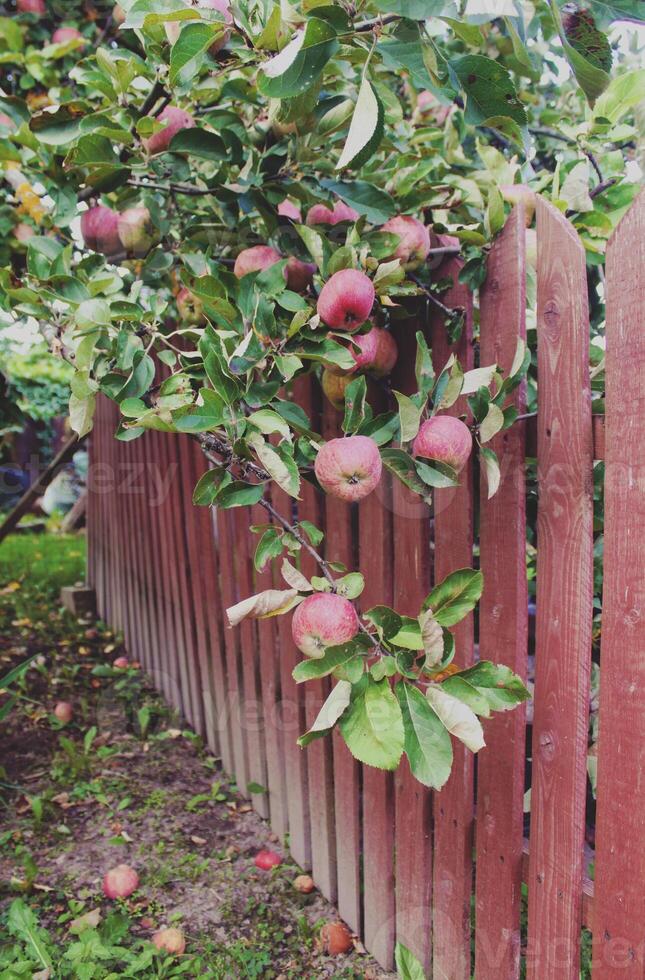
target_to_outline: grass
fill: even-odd
[[[38,975],[77,980],[195,977],[223,980],[321,978],[372,980],[386,975],[359,949],[341,958],[324,955],[316,939],[321,925],[338,916],[319,894],[300,895],[291,884],[300,870],[287,860],[270,874],[256,870],[253,859],[259,849],[280,847],[193,733],[185,728],[138,669],[114,670],[112,660],[128,652],[106,624],[78,621],[59,607],[59,589],[84,578],[85,550],[83,537],[37,534],[10,537],[0,545],[0,678],[30,658],[29,668],[0,695],[0,979],[17,980]],[[137,868],[141,885],[130,898],[110,903],[102,894],[101,875],[121,862]],[[188,942],[185,955],[175,957],[157,950],[150,940],[155,930],[171,923],[182,929]],[[52,713],[59,699],[73,704],[73,720],[63,727]]]

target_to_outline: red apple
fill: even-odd
[[[152,941],[158,950],[163,950],[174,955],[180,955],[185,952],[186,944],[183,933],[178,928],[168,927],[157,931],[152,937]]]
[[[347,953],[353,946],[353,942],[351,933],[347,926],[342,922],[326,923],[321,930],[320,935],[321,944],[325,953],[329,955],[337,955]]]
[[[212,9],[221,13],[225,24],[229,25],[233,25],[233,18],[230,8],[230,4],[229,0],[199,0],[194,6],[204,9]],[[197,23],[197,21],[171,21],[165,24],[166,36],[171,44],[175,44],[180,34],[182,26],[187,23]],[[213,55],[217,54],[225,45],[230,38],[231,32],[227,29],[221,36],[217,38],[209,48],[209,52]]]
[[[122,247],[118,232],[119,214],[108,207],[100,205],[83,212],[81,219],[81,231],[85,245],[89,249],[105,255],[109,257],[122,251]]]
[[[67,725],[72,720],[73,714],[73,708],[70,702],[58,702],[55,707],[53,712],[55,716],[63,725]]]
[[[203,302],[186,288],[182,287],[179,291],[176,297],[176,303],[178,312],[182,322],[191,325],[200,326],[205,324],[205,318],[203,312]]]
[[[302,894],[309,894],[315,890],[315,884],[312,878],[308,875],[299,875],[294,880],[293,885],[294,889]]]
[[[352,371],[366,371],[378,377],[382,377],[390,373],[396,363],[398,355],[398,349],[395,339],[389,331],[374,325],[367,333],[359,334],[352,337],[350,349],[357,366]],[[356,350],[354,345],[358,346],[360,350]]]
[[[125,864],[120,864],[106,873],[103,879],[103,891],[105,896],[110,899],[125,898],[129,897],[139,886],[139,878],[137,872],[132,868]]]
[[[118,224],[118,233],[122,246],[128,253],[137,257],[144,257],[158,241],[159,237],[150,215],[148,208],[141,206],[128,209],[119,215]]]
[[[345,390],[353,379],[350,374],[341,374],[326,367],[323,371],[321,382],[324,393],[334,407],[339,410],[344,407]]]
[[[537,232],[533,229],[527,228],[525,232],[526,265],[537,271]]]
[[[413,121],[418,122],[424,119],[431,119],[439,126],[443,126],[446,120],[453,110],[453,106],[449,106],[442,104],[432,92],[428,90],[421,91],[417,98],[417,103]]]
[[[122,656],[117,658],[113,662],[113,667],[117,669],[128,669],[130,665],[128,658]]]
[[[278,205],[277,210],[278,215],[288,218],[298,223],[301,223],[302,219],[300,208],[289,199],[285,199]]]
[[[314,205],[308,212],[306,220],[306,225],[325,224],[333,226],[342,222],[353,222],[358,220],[359,214],[352,208],[341,201],[334,203],[333,210],[322,204]]]
[[[412,454],[416,457],[424,457],[442,462],[450,466],[459,473],[465,466],[472,452],[472,438],[469,428],[460,420],[450,416],[444,415],[433,417],[422,424],[412,446]]]
[[[32,226],[24,222],[20,222],[13,228],[13,234],[16,239],[23,244],[29,241],[36,233]]]
[[[250,273],[261,271],[271,266],[280,261],[283,257],[278,251],[270,246],[264,245],[258,245],[244,250],[239,253],[235,261],[234,270],[234,275],[239,279]]]
[[[33,13],[41,16],[46,14],[46,9],[45,0],[16,0],[16,8],[19,13]]]
[[[189,129],[195,127],[195,122],[191,114],[175,106],[166,106],[157,118],[158,122],[165,123],[165,127],[142,141],[145,148],[150,155],[161,153],[167,150],[174,136],[183,129]]]
[[[276,852],[269,850],[262,850],[257,853],[254,862],[256,867],[261,870],[268,871],[275,867],[279,866],[282,862],[282,858]]]
[[[514,206],[522,201],[524,207],[526,228],[530,227],[535,213],[535,192],[528,185],[519,184],[513,185],[502,185],[499,189],[504,200]]]
[[[83,36],[76,28],[70,27],[59,27],[52,35],[51,42],[54,44],[62,43],[77,39],[82,40],[86,40]]]
[[[292,621],[292,635],[295,646],[306,656],[315,659],[321,658],[324,654],[325,648],[349,642],[359,632],[359,621],[355,608],[349,600],[336,594],[326,593],[315,593],[306,598],[296,609]]]
[[[323,489],[332,496],[351,502],[361,500],[374,490],[381,477],[382,463],[377,444],[369,437],[357,435],[333,439],[323,444],[317,455],[314,468],[317,479]]]
[[[304,292],[312,281],[316,268],[315,264],[304,262],[294,256],[290,256],[288,260],[285,268],[288,288],[295,292]]]
[[[333,328],[352,332],[358,329],[369,318],[375,298],[375,290],[372,282],[366,274],[357,269],[343,269],[333,274],[322,289],[317,302],[317,311],[324,323]]]
[[[390,219],[383,225],[381,230],[399,236],[399,243],[390,258],[398,258],[404,267],[415,268],[427,258],[430,248],[430,233],[428,227],[421,221],[413,216],[399,215]]]

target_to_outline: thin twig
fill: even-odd
[[[262,507],[287,531],[292,534],[301,545],[313,558],[319,566],[328,582],[335,588],[335,582],[326,561],[304,537],[296,526],[292,524],[281,514],[272,505],[266,498],[262,498],[259,502]]]
[[[422,282],[414,275],[408,272],[408,276],[419,288],[426,296],[433,305],[442,312],[445,316],[450,317],[463,314],[465,311],[463,307],[457,307],[451,308],[442,303],[428,288],[424,286]]]
[[[393,13],[383,16],[357,23],[353,27],[353,32],[369,32],[387,24],[401,19],[401,15]]]
[[[170,193],[175,193],[193,196],[211,195],[216,192],[211,189],[201,189],[188,185],[171,183],[166,184],[155,182],[143,182],[132,178],[127,181],[128,185],[139,189],[158,190]]]

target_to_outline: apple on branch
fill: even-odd
[[[158,122],[165,124],[164,127],[142,141],[144,147],[151,156],[164,152],[168,149],[173,138],[177,133],[185,129],[194,128],[196,124],[192,115],[186,111],[174,106],[169,105],[164,108],[157,118]]]
[[[102,205],[98,205],[87,210],[81,215],[81,233],[85,244],[88,249],[102,254],[108,257],[114,256],[122,251],[122,245],[118,230],[119,222],[119,214],[110,208]]]
[[[358,616],[352,603],[347,599],[338,595],[329,593],[316,593],[309,596],[297,607],[292,620],[292,634],[295,645],[306,657],[317,659],[322,657],[326,648],[348,642],[354,638],[359,630]]]
[[[230,4],[229,0],[197,0],[193,7],[216,10],[223,15],[224,23],[229,26],[233,25],[233,17],[230,8]],[[169,42],[174,45],[178,39],[180,34],[182,25],[188,23],[196,23],[196,21],[171,21],[165,24],[165,31]],[[229,40],[231,35],[231,30],[225,30],[223,34],[215,40],[209,48],[209,53],[213,55],[217,54],[226,44]]]
[[[472,436],[470,430],[460,419],[450,416],[435,416],[423,422],[413,443],[412,450],[412,455],[416,457],[423,457],[444,463],[452,467],[456,472],[460,472],[466,464],[472,452]]]
[[[418,267],[428,256],[431,245],[429,228],[420,220],[412,216],[399,215],[390,219],[383,225],[381,230],[398,236],[400,240],[390,259],[398,258],[404,268],[412,269]]]
[[[375,291],[373,283],[365,273],[356,269],[343,269],[333,274],[323,287],[318,298],[317,311],[324,323],[334,329],[352,332],[358,330],[369,317],[375,300]]]
[[[319,204],[314,205],[308,212],[306,219],[306,224],[310,226],[318,224],[323,224],[333,226],[342,222],[354,222],[358,220],[359,214],[352,208],[341,201],[337,201],[331,210],[327,205]]]
[[[382,462],[378,447],[374,440],[366,436],[355,435],[347,437],[332,439],[322,445],[317,455],[314,467],[316,477],[323,490],[333,496],[351,503],[361,500],[371,493],[379,483],[382,471]]]
[[[118,220],[118,234],[122,245],[126,252],[137,257],[144,257],[159,240],[159,236],[151,218],[148,208],[141,206],[128,209],[120,214]]]

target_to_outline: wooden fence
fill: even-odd
[[[298,514],[326,528],[326,554],[367,572],[362,607],[382,601],[413,615],[435,579],[478,560],[486,578],[481,610],[456,628],[460,664],[466,665],[480,654],[527,676],[528,647],[524,460],[537,454],[539,496],[534,715],[529,729],[523,708],[485,723],[487,746],[476,759],[457,745],[453,775],[441,793],[430,793],[412,778],[405,763],[394,776],[354,762],[340,737],[316,741],[304,752],[295,745],[329,689],[326,679],[302,690],[290,675],[299,656],[290,639],[290,616],[226,629],[223,609],[272,583],[272,571],[255,573],[249,521],[263,522],[265,512],[225,511],[218,513],[191,505],[192,490],[206,463],[193,440],[151,432],[131,444],[113,440],[116,411],[103,400],[93,438],[89,524],[89,573],[103,618],[124,631],[129,649],[206,741],[280,838],[288,833],[291,852],[382,964],[391,968],[396,939],[411,947],[435,980],[519,978],[522,958],[532,980],[578,979],[582,925],[594,931],[594,978],[645,978],[645,584],[645,457],[641,435],[645,404],[645,326],[643,316],[645,195],[640,196],[609,243],[605,280],[607,300],[606,419],[592,419],[589,371],[589,326],[584,252],[570,223],[548,203],[538,199],[538,449],[529,419],[495,438],[502,465],[501,489],[490,502],[473,467],[458,490],[437,490],[433,515],[410,494],[384,480],[381,489],[353,508],[305,486]],[[525,336],[525,240],[523,215],[516,209],[493,247],[480,303],[480,362],[510,367],[518,336]],[[605,459],[604,591],[595,867],[595,885],[584,852],[592,632],[593,465]],[[467,324],[456,350],[464,365],[473,366],[472,297],[456,280],[458,260],[450,259],[440,269],[455,282],[444,302],[467,309]],[[295,396],[329,437],[338,433],[339,417],[309,380],[299,382]],[[401,354],[392,385],[406,392],[413,384],[414,321],[396,327]],[[451,353],[439,315],[423,325],[439,368]],[[528,754],[532,760],[530,836],[523,811]],[[522,895],[522,883],[528,883],[528,929]],[[288,498],[274,490],[274,503],[285,505]],[[255,782],[269,791],[251,794]]]

